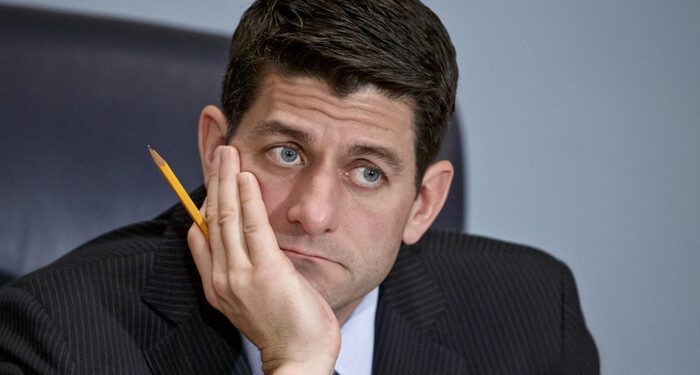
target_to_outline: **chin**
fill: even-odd
[[[324,299],[332,308],[335,301],[331,292],[334,288],[330,287],[326,285],[327,281],[322,279],[322,273],[318,266],[312,262],[300,261],[292,259],[292,262],[297,270],[306,280]]]

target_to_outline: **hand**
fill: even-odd
[[[337,320],[332,310],[323,298],[304,278],[280,249],[268,219],[258,183],[254,175],[248,172],[240,172],[240,162],[237,150],[231,146],[219,146],[215,152],[209,173],[207,197],[202,209],[209,228],[209,241],[207,241],[197,226],[193,224],[188,233],[188,243],[201,278],[207,301],[230,320],[244,335],[260,349],[264,373],[278,373],[331,374],[340,348],[340,332]]]

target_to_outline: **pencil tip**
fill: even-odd
[[[150,145],[147,145],[147,147],[150,151],[152,148]]]
[[[165,162],[159,154],[152,148],[151,148],[149,144],[148,149],[150,154],[153,159],[158,165],[162,165],[166,164]]]

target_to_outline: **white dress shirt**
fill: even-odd
[[[335,369],[341,375],[370,375],[372,370],[374,339],[374,328],[378,297],[378,287],[368,293],[341,328],[341,346]],[[259,351],[255,345],[242,335],[244,351],[253,375],[264,375],[261,368],[262,364]]]

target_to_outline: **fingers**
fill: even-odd
[[[227,261],[226,265],[231,270],[247,268],[251,263],[248,253],[247,245],[243,234],[241,206],[238,182],[237,178],[240,173],[240,162],[238,152],[234,147],[228,146],[224,146],[220,148],[220,165],[218,193],[218,222],[221,232],[221,239],[226,257]]]
[[[243,224],[242,229],[245,241],[249,250],[250,261],[253,265],[262,263],[280,256],[281,253],[273,231],[269,223],[266,208],[263,201],[259,185],[254,175],[248,172],[243,172],[238,175],[238,181],[240,192],[240,198]]]
[[[237,150],[230,146],[221,146],[215,151],[208,177],[208,194],[202,210],[209,227],[209,242],[195,224],[188,231],[188,243],[201,278],[207,301],[230,320],[240,331],[260,347],[262,358],[268,358],[270,363],[297,363],[327,358],[322,372],[329,372],[337,356],[340,342],[340,331],[337,320],[328,304],[306,279],[295,270],[294,266],[280,249],[268,218],[259,183],[251,172],[240,172],[240,160]]]
[[[248,172],[240,173],[240,159],[237,150],[231,146],[220,146],[215,150],[208,177],[207,197],[202,210],[209,229],[208,241],[195,227],[188,234],[188,243],[202,280],[207,298],[214,306],[230,295],[236,281],[245,279],[252,270],[253,264],[263,264],[269,261],[288,261],[279,249],[274,233],[270,225],[260,187],[254,175]]]
[[[217,303],[214,297],[211,280],[212,276],[212,260],[210,248],[206,238],[196,224],[193,223],[188,232],[187,241],[196,266],[201,278],[205,295],[207,299],[213,306],[217,307]],[[203,209],[199,211],[204,211],[204,206]]]
[[[225,250],[221,240],[221,231],[219,225],[219,203],[218,201],[220,185],[219,181],[221,161],[220,155],[221,153],[221,146],[215,150],[213,159],[210,167],[207,190],[207,196],[205,208],[205,219],[207,223],[209,231],[209,246],[211,254],[211,282],[216,285],[222,286],[226,284],[227,262]]]
[[[220,278],[229,277],[231,272],[247,269],[255,263],[263,262],[280,256],[279,248],[268,218],[259,185],[254,175],[248,172],[241,173],[239,153],[233,146],[220,146],[215,151],[210,171],[205,215],[210,232],[209,238],[212,261],[212,272],[215,282],[224,283]]]

